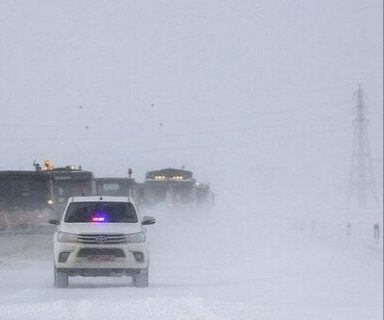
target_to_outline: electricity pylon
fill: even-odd
[[[357,205],[361,208],[366,207],[370,198],[374,200],[376,204],[379,204],[375,183],[372,161],[368,137],[368,121],[366,115],[366,111],[367,107],[365,106],[364,101],[366,98],[366,94],[362,89],[360,84],[354,95],[354,99],[356,100],[355,111],[356,116],[353,122],[354,130],[354,139],[352,156],[350,178],[349,187],[348,204],[354,199],[357,200]]]

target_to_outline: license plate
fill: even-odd
[[[93,261],[99,262],[110,261],[115,261],[115,257],[114,256],[106,255],[99,255],[95,256],[88,256],[88,260]]]

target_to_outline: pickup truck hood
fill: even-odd
[[[59,231],[71,233],[76,234],[127,234],[140,232],[142,231],[142,227],[140,223],[63,223],[58,226],[57,230]]]

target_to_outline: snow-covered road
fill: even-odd
[[[161,210],[149,213],[157,217],[158,223],[148,228],[151,241],[150,288],[132,288],[130,278],[70,278],[70,289],[53,289],[51,235],[2,235],[0,247],[0,319],[196,319],[282,319],[286,320],[365,319],[382,320],[383,279],[382,274],[382,250],[357,245],[345,239],[326,241],[321,237],[302,232],[273,212],[265,213],[250,210],[236,211],[232,208],[218,208],[205,212],[185,212]]]

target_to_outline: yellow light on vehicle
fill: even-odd
[[[52,161],[49,160],[45,160],[44,163],[44,170],[53,170],[53,165]]]
[[[48,202],[49,205],[52,205],[53,204],[53,200],[49,199]]]

